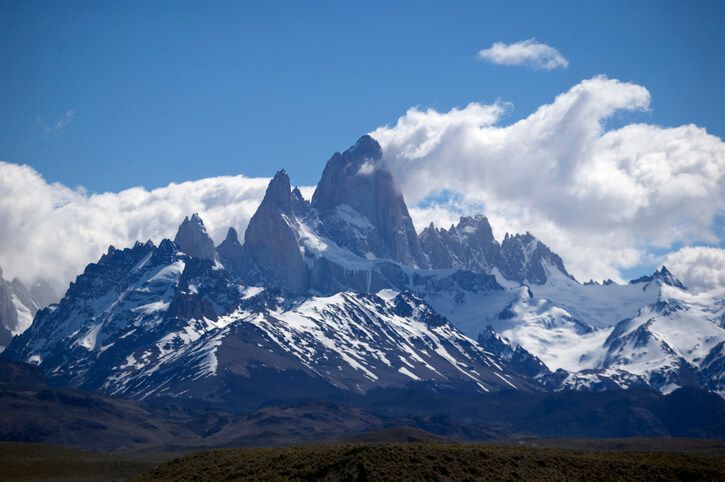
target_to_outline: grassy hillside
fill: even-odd
[[[272,449],[232,449],[195,453],[164,464],[138,479],[143,481],[228,480],[477,480],[483,479],[588,480],[616,479],[625,480],[725,480],[725,455],[720,449],[713,452],[662,452],[576,451],[561,449],[485,445],[481,444],[339,444],[334,445],[303,446]]]
[[[170,461],[171,455],[158,453],[114,455],[82,451],[44,444],[0,443],[0,480],[71,480],[75,481],[128,480],[310,480],[482,480],[490,479],[591,480],[613,479],[632,480],[725,480],[725,446],[722,441],[705,441],[674,439],[628,439],[624,440],[537,440],[537,444],[562,444],[566,446],[587,447],[587,450],[532,447],[533,440],[517,446],[479,444],[429,443],[346,443],[258,449],[229,449],[191,453]],[[368,434],[371,440],[419,440],[429,437],[425,433],[405,428]]]

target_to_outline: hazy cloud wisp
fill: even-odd
[[[72,122],[76,115],[77,111],[73,109],[68,109],[61,118],[56,121],[48,124],[40,118],[36,121],[39,126],[43,137],[46,138],[51,135],[64,129]]]

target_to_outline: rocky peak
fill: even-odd
[[[304,198],[301,192],[297,186],[292,191],[291,195],[292,201],[292,207],[296,215],[305,215],[310,212],[311,206],[310,202]]]
[[[284,168],[276,173],[270,182],[264,196],[262,203],[271,204],[275,206],[282,212],[288,214],[293,212],[292,198],[290,189],[291,189],[289,177]]]
[[[372,137],[366,135],[360,138],[357,143],[341,154],[336,152],[327,163],[312,199],[312,206],[316,209],[334,241],[361,256],[367,256],[369,252],[380,258],[390,258],[407,265],[424,267],[426,263],[418,245],[417,236],[404,199],[390,172],[381,165],[382,149]]]
[[[456,265],[456,261],[451,254],[448,246],[441,237],[441,233],[435,227],[432,222],[428,227],[423,230],[419,236],[419,244],[421,249],[427,256],[430,267],[434,269],[444,269],[452,267]]]
[[[287,289],[295,293],[304,292],[309,286],[309,271],[305,263],[298,244],[298,223],[294,209],[289,177],[284,170],[280,170],[270,182],[262,202],[250,221],[245,233],[244,252],[255,265],[267,282],[274,286]]]
[[[382,150],[377,142],[367,135],[360,138],[357,143],[341,154],[336,152],[326,164],[320,181],[312,197],[312,205],[321,212],[332,209],[341,204],[347,204],[354,208],[359,210],[361,214],[367,215],[374,211],[374,199],[365,198],[365,194],[374,194],[378,187],[373,175],[378,169],[378,162],[382,157]],[[359,187],[350,192],[349,188],[353,188],[356,183]]]
[[[220,244],[220,246],[226,243],[227,244],[238,244],[241,246],[238,239],[238,234],[235,228],[231,227],[228,230],[227,234],[224,241]]]
[[[487,234],[493,240],[493,236],[492,229],[487,217],[480,213],[472,216],[462,216],[459,221],[457,228],[459,231],[470,234],[477,232],[481,232]]]
[[[567,271],[560,256],[553,252],[543,243],[533,236],[529,231],[524,234],[511,235],[507,233],[501,245],[502,264],[500,266],[501,273],[508,279],[522,283],[542,284],[546,282],[549,270],[556,269],[569,278],[574,279]]]
[[[500,264],[500,246],[493,236],[492,230],[487,218],[481,214],[461,217],[458,224],[453,226],[449,229],[436,229],[432,224],[421,233],[419,241],[422,250],[427,255],[432,268],[449,268],[453,267],[465,269],[476,273],[487,274]]]
[[[199,215],[195,213],[190,217],[186,217],[179,227],[176,235],[174,241],[183,252],[193,257],[204,259],[215,259],[216,253],[213,242],[208,234],[203,222]]]
[[[661,285],[668,285],[685,290],[687,289],[682,282],[667,269],[666,266],[662,266],[662,267],[649,276],[643,276],[634,280],[630,281],[631,284],[656,282]]]
[[[467,244],[475,250],[485,251],[488,256],[493,256],[494,251],[498,251],[499,243],[494,239],[492,228],[486,216],[482,214],[478,214],[474,216],[467,216],[461,217],[459,222],[455,229],[456,234],[467,239]]]
[[[682,289],[686,289],[683,283],[672,273],[663,265],[660,270],[655,272],[654,276],[665,284],[676,287]]]
[[[239,241],[237,232],[232,226],[228,230],[226,238],[217,248],[217,252],[223,265],[230,268],[234,271],[240,270],[244,264],[244,253],[242,245]]]

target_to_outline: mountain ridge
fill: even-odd
[[[138,243],[121,251],[111,246],[98,262],[89,264],[58,304],[39,311],[29,329],[12,340],[5,356],[39,365],[54,383],[141,399],[160,397],[191,398],[213,403],[257,403],[286,394],[320,394],[404,387],[421,383],[472,388],[482,391],[521,390],[525,391],[594,390],[649,386],[668,393],[680,386],[695,385],[725,396],[721,381],[725,328],[718,300],[694,296],[664,267],[627,285],[580,283],[568,273],[561,258],[530,233],[507,235],[499,244],[485,215],[465,216],[448,230],[430,226],[417,235],[402,195],[382,162],[382,149],[371,136],[363,136],[349,149],[330,158],[310,202],[304,198],[283,169],[274,175],[241,241],[232,227],[224,241],[215,247],[197,213],[183,219],[174,241]],[[668,344],[660,356],[654,343],[642,355],[643,340],[661,340],[678,313],[699,325],[695,335]],[[643,369],[633,358],[656,357]]]

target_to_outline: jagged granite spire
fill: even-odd
[[[555,253],[547,246],[527,231],[525,234],[506,235],[501,245],[502,263],[499,267],[500,271],[507,279],[527,284],[543,284],[547,281],[548,271],[554,268],[567,277],[574,279],[567,271],[560,256]]]
[[[450,250],[450,248],[443,240],[441,234],[441,230],[436,229],[432,221],[429,226],[422,231],[419,236],[419,244],[422,251],[427,255],[431,269],[443,269],[453,267],[457,262]]]
[[[549,270],[554,269],[560,271],[563,275],[573,279],[566,269],[561,258],[544,244],[529,233],[512,235],[506,234],[501,244],[494,238],[492,228],[485,215],[461,216],[459,223],[449,229],[436,229],[432,224],[420,234],[419,243],[433,268],[459,268],[478,273],[491,273],[496,270],[507,279],[524,284],[542,284],[546,282]]]
[[[486,217],[480,213],[476,215],[461,217],[459,223],[449,229],[436,229],[432,224],[421,233],[419,240],[421,248],[428,258],[432,267],[437,268],[447,268],[456,267],[479,273],[490,273],[493,268],[498,267],[501,263],[500,247],[493,235],[492,229]]]
[[[235,271],[238,271],[242,269],[244,265],[244,251],[242,246],[238,239],[237,231],[232,226],[228,230],[226,238],[217,248],[217,252],[223,265]]]
[[[174,241],[183,252],[193,257],[204,259],[214,259],[216,255],[216,251],[213,242],[208,234],[203,222],[196,212],[190,218],[186,217],[179,227],[178,231],[174,239]]]
[[[262,203],[272,204],[285,214],[289,214],[293,213],[293,204],[291,192],[291,186],[288,174],[283,168],[282,170],[278,171],[270,182],[264,196]]]
[[[294,209],[289,177],[284,170],[279,170],[270,182],[262,202],[250,221],[245,234],[244,251],[247,256],[272,278],[270,282],[295,293],[304,292],[309,286],[309,270],[303,259],[298,243],[295,229],[298,224]]]
[[[312,207],[318,211],[332,238],[336,243],[363,257],[373,255],[379,258],[389,258],[407,265],[424,267],[428,264],[420,250],[416,233],[404,199],[391,174],[381,163],[382,150],[378,142],[366,134],[342,154],[336,152],[327,163],[312,199]]]

